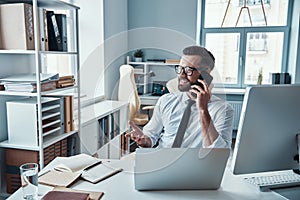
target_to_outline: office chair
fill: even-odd
[[[134,122],[137,125],[142,126],[149,122],[149,115],[147,114],[140,113],[140,101],[137,90],[134,77],[134,68],[130,65],[122,65],[119,70],[120,72],[120,77],[118,94],[118,98],[120,101],[124,101],[129,102],[129,108],[130,120]],[[147,111],[154,109],[154,106],[146,106],[141,109],[144,110],[149,110]]]

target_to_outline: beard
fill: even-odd
[[[185,92],[190,90],[191,89],[191,85],[196,84],[191,82],[187,79],[185,78],[179,78],[178,76],[178,90],[182,92]]]

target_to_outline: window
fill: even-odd
[[[290,17],[290,0],[202,0],[201,35],[200,42],[214,54],[216,58],[216,66],[214,71],[212,72],[215,78],[214,81],[216,85],[224,85],[227,87],[245,87],[252,84],[257,84],[258,76],[261,72],[263,76],[262,84],[267,84],[271,83],[271,73],[286,72],[286,60],[288,53],[287,48],[289,39]]]

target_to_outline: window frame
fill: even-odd
[[[282,60],[281,67],[281,72],[288,72],[288,61],[291,25],[293,0],[289,0],[288,4],[287,13],[288,11],[286,26],[263,26],[241,27],[230,27],[206,28],[204,27],[205,17],[205,2],[208,0],[198,0],[202,2],[200,2],[200,14],[199,12],[200,20],[200,24],[199,29],[200,27],[199,35],[200,39],[199,40],[201,46],[206,46],[205,42],[206,40],[206,35],[210,33],[239,33],[240,35],[239,40],[240,38],[239,45],[240,43],[239,52],[238,69],[237,80],[237,84],[225,84],[227,83],[220,84],[216,84],[215,83],[216,87],[237,88],[245,88],[250,85],[244,84],[245,78],[245,67],[246,51],[247,37],[247,33],[263,32],[267,33],[276,32],[282,32],[283,34]],[[218,68],[216,67],[215,71]]]

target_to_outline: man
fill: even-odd
[[[183,49],[183,55],[180,61],[180,65],[174,68],[178,74],[178,88],[180,92],[167,94],[160,97],[154,110],[153,115],[148,124],[144,126],[143,130],[130,121],[129,124],[133,130],[125,135],[129,137],[137,143],[141,147],[152,147],[158,142],[158,147],[165,148],[174,147],[173,144],[176,137],[178,128],[189,100],[196,102],[191,107],[191,111],[188,123],[185,129],[182,141],[180,142],[179,147],[197,147],[220,148],[231,146],[233,119],[233,109],[229,104],[217,97],[211,94],[209,86],[205,80],[199,79],[200,74],[209,73],[214,69],[215,59],[211,52],[204,48],[199,46],[191,46]],[[202,88],[199,84],[203,84]]]

